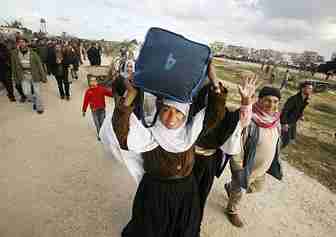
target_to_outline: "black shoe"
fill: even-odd
[[[42,110],[37,111],[38,114],[43,114],[45,112]]]
[[[10,102],[16,102],[16,99],[13,97],[9,97]]]
[[[62,96],[60,97],[62,101],[63,100],[65,99],[65,96]]]
[[[70,96],[66,96],[66,100],[69,101],[70,101]]]

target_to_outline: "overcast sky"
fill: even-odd
[[[0,20],[21,19],[25,25],[30,27],[35,31],[39,29],[39,19],[42,17],[46,19],[49,32],[58,34],[64,31],[80,37],[96,39],[118,40],[135,38],[142,40],[148,29],[153,26],[162,27],[182,34],[194,40],[206,43],[214,41],[223,41],[227,44],[231,43],[256,48],[269,48],[290,51],[316,50],[329,59],[332,51],[336,51],[336,0],[222,0],[110,0],[1,0]]]

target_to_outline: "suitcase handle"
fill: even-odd
[[[139,102],[137,106],[139,106],[139,111],[138,118],[141,119],[142,122],[145,127],[148,128],[153,127],[156,122],[158,118],[159,113],[159,109],[158,108],[153,119],[153,121],[151,121],[148,125],[145,119],[144,112],[144,90],[142,88],[138,88],[139,90],[139,97],[138,102]]]

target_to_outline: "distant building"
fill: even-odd
[[[288,53],[283,53],[282,56],[282,64],[288,65],[290,66],[294,66],[294,63],[290,54]]]
[[[302,55],[302,62],[306,65],[315,65],[320,64],[324,62],[324,57],[318,54],[320,53],[313,51],[304,51],[304,53]]]
[[[0,33],[7,35],[13,35],[17,33],[23,34],[23,31],[20,29],[10,27],[4,26],[0,26]]]
[[[271,63],[280,63],[282,60],[282,55],[284,54],[279,51],[274,50],[270,49],[257,49],[251,48],[249,52],[249,59],[254,60],[252,61]]]
[[[249,53],[250,49],[242,46],[230,45],[229,45],[225,48],[224,52],[227,56],[232,57],[238,58],[247,57],[249,56]]]
[[[238,59],[248,60],[256,62],[262,62],[266,63],[277,64],[299,67],[309,67],[318,65],[324,62],[325,60],[323,56],[319,55],[319,53],[314,51],[304,51],[303,53],[289,52],[283,52],[271,49],[261,49],[249,48],[237,45],[229,45],[225,47],[221,51],[217,53],[230,57]],[[210,46],[213,48],[220,49],[225,43],[215,42]],[[336,52],[333,53],[332,60],[336,60]]]
[[[292,66],[297,66],[297,67],[301,65],[302,58],[302,54],[293,52],[288,52],[290,53],[286,53],[290,56],[290,60],[291,64],[288,65]]]

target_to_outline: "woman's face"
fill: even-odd
[[[133,64],[129,62],[127,65],[127,73],[129,74],[133,73]]]
[[[61,44],[60,46],[59,44],[55,46],[55,50],[57,51],[61,51],[62,47],[61,49]]]
[[[96,79],[95,78],[91,78],[89,81],[89,85],[92,89],[93,88],[97,87],[98,83]]]
[[[278,97],[274,96],[266,96],[262,98],[261,97],[260,101],[262,108],[262,110],[268,113],[273,113],[278,112],[279,102],[280,101]]]
[[[304,95],[307,97],[311,97],[311,96],[313,93],[313,86],[311,85],[307,85],[302,89],[304,90],[302,90]]]
[[[163,106],[160,111],[160,120],[165,127],[169,129],[176,129],[181,127],[185,121],[186,117],[184,114],[175,108],[170,106],[164,105]]]

